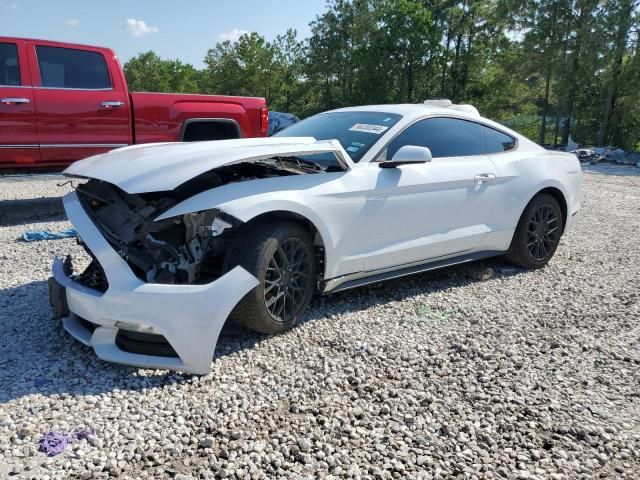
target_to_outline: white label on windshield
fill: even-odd
[[[359,123],[354,125],[348,130],[353,131],[362,132],[375,134],[379,135],[385,132],[389,127],[380,125]]]

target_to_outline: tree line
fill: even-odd
[[[506,124],[539,143],[566,144],[569,137],[583,145],[613,145],[625,149],[640,149],[640,0],[488,0],[330,0],[325,10],[310,23],[311,35],[303,40],[291,29],[269,41],[256,32],[244,34],[236,41],[220,41],[207,52],[202,70],[177,60],[160,59],[153,51],[140,54],[125,64],[125,73],[131,90],[263,96],[272,110],[285,111],[303,117],[329,109],[352,105],[420,102],[427,98],[442,97],[476,106],[483,115]]]

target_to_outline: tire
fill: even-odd
[[[517,225],[506,259],[515,265],[529,269],[536,269],[545,266],[553,256],[558,246],[562,233],[564,222],[561,209],[556,199],[549,194],[543,193],[533,198],[525,209]]]
[[[238,265],[244,268],[258,279],[260,284],[246,295],[236,306],[230,316],[231,320],[245,327],[258,332],[269,334],[281,333],[293,327],[306,312],[315,289],[316,279],[316,266],[314,246],[309,233],[296,223],[285,221],[273,223],[259,223],[249,226],[236,237],[233,247],[225,260],[224,270],[228,271]]]

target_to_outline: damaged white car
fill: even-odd
[[[220,330],[228,317],[253,330],[271,334],[290,329],[307,310],[311,297],[441,267],[502,254],[524,268],[543,267],[554,254],[562,234],[570,227],[580,207],[581,169],[575,155],[547,151],[520,135],[478,115],[475,108],[437,101],[416,105],[389,105],[347,108],[316,115],[269,138],[144,145],[123,148],[73,164],[64,174],[89,179],[64,198],[65,210],[93,261],[86,270],[74,273],[71,259],[55,259],[50,287],[51,301],[66,330],[106,360],[145,367],[166,368],[201,374],[208,372]]]

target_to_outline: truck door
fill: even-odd
[[[58,164],[65,163],[131,144],[131,114],[127,90],[120,71],[114,72],[113,65],[119,65],[114,56],[107,58],[101,49],[60,47],[38,42],[32,46],[32,72],[35,72],[34,90],[37,108],[37,128],[43,164]]]
[[[36,126],[36,120],[34,96],[30,78],[24,42],[0,41],[0,167],[17,166],[29,164],[36,164],[40,159]]]

